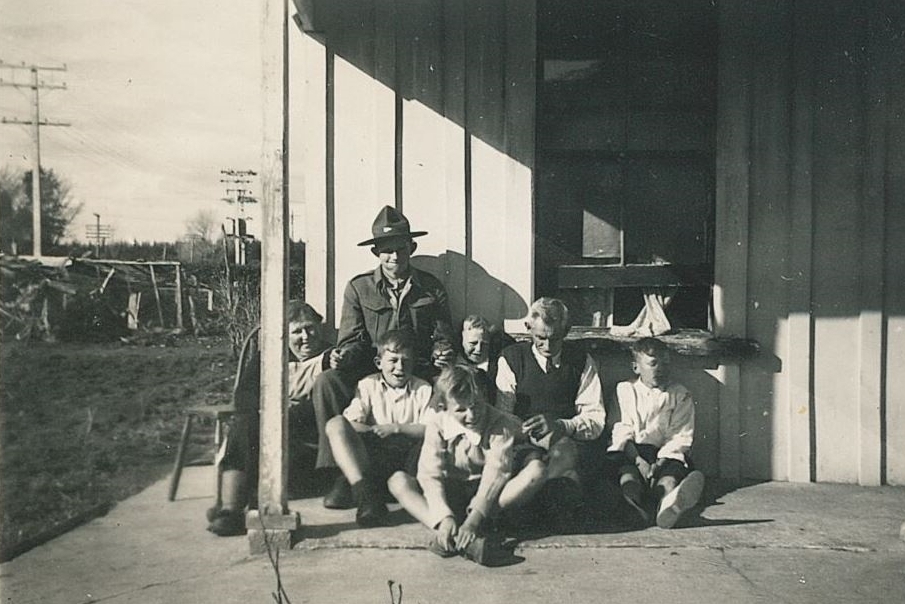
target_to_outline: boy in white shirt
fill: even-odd
[[[684,386],[670,379],[670,353],[663,341],[648,336],[632,344],[634,380],[618,383],[616,394],[622,418],[613,426],[612,443],[607,452],[619,463],[619,485],[625,499],[647,524],[652,519],[647,501],[652,494],[656,507],[656,525],[662,528],[672,528],[682,514],[697,504],[703,490],[704,478],[702,472],[691,469],[689,456],[694,434],[694,399]]]
[[[353,399],[342,415],[331,418],[326,425],[326,434],[336,462],[350,484],[357,507],[356,522],[363,528],[382,524],[387,514],[387,509],[382,497],[382,486],[393,473],[400,470],[414,473],[425,429],[424,424],[433,411],[429,407],[432,388],[429,383],[413,375],[414,365],[414,340],[408,331],[392,330],[383,334],[377,341],[377,356],[374,361],[380,371],[359,380]]]

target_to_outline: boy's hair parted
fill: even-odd
[[[412,332],[408,330],[396,329],[387,331],[379,337],[375,343],[378,357],[382,356],[385,351],[400,353],[405,352],[413,353],[415,350],[415,341]]]
[[[492,385],[490,379],[484,371],[473,366],[462,364],[455,364],[444,368],[437,379],[435,384],[431,401],[431,406],[438,411],[445,411],[447,401],[451,399],[460,400],[471,400],[480,399],[489,405]]]
[[[287,309],[286,314],[287,318],[287,322],[304,322],[321,323],[323,318],[312,306],[300,300],[290,300],[287,305]]]
[[[644,337],[637,340],[631,344],[630,349],[634,357],[641,354],[660,359],[670,357],[670,348],[661,340],[654,337]]]
[[[549,297],[541,297],[533,302],[530,307],[526,320],[526,325],[529,329],[534,322],[539,319],[545,324],[551,327],[559,327],[562,331],[567,332],[571,325],[568,307],[563,301],[557,298]]]

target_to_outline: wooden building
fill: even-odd
[[[637,312],[642,288],[678,287],[671,316],[677,326],[757,341],[761,353],[745,360],[724,355],[682,356],[680,376],[699,399],[695,458],[708,474],[740,478],[905,485],[905,109],[905,3],[891,0],[310,0],[290,4],[288,34],[288,164],[291,198],[306,203],[307,299],[336,323],[346,280],[375,264],[368,250],[359,246],[380,206],[396,205],[428,236],[420,239],[415,263],[445,280],[456,319],[477,311],[498,322],[520,318],[538,295],[562,295],[574,306],[579,323],[590,324],[595,310],[625,323]],[[609,388],[626,374],[626,357],[600,354]]]

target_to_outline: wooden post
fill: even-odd
[[[158,315],[161,329],[164,327],[164,322],[160,297],[160,295],[157,283],[153,264],[149,264],[151,280],[156,302]]]
[[[287,102],[288,59],[287,38],[288,7],[285,0],[264,0],[261,27],[263,70],[262,90],[263,102],[263,141],[260,179],[262,203],[261,302],[261,366],[260,455],[258,487],[258,510],[251,510],[246,518],[251,553],[263,553],[269,548],[290,548],[292,532],[300,527],[299,515],[289,513],[286,486],[288,475],[287,450],[287,330],[285,318],[288,287],[288,125]]]
[[[141,292],[131,292],[129,295],[127,325],[130,330],[137,330],[139,327],[139,317],[141,296]]]
[[[182,287],[181,268],[181,264],[177,263],[175,266],[175,284],[176,324],[178,329],[182,330],[184,326],[183,321]]]

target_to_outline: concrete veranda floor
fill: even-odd
[[[280,559],[281,577],[290,602],[392,602],[387,581],[402,585],[404,603],[501,602],[533,603],[610,601],[687,602],[905,602],[905,543],[898,534],[905,517],[905,488],[809,484],[763,483],[734,488],[711,484],[699,514],[693,514],[676,529],[612,529],[596,534],[539,537],[521,542],[516,552],[525,561],[502,568],[484,568],[461,558],[441,559],[424,550],[429,534],[399,510],[392,515],[395,526],[363,530],[354,525],[354,511],[327,511],[316,498],[293,501],[290,506],[302,514],[303,539]],[[176,502],[166,502],[167,482],[162,481],[117,506],[106,515],[0,565],[0,595],[3,603],[160,602],[272,602],[277,579],[266,556],[249,556],[245,537],[219,538],[205,531],[204,510],[212,504],[213,468],[186,467]]]

